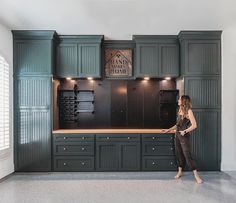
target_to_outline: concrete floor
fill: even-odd
[[[63,203],[121,203],[155,203],[159,202],[163,203],[176,202],[183,203],[187,202],[196,203],[204,202],[215,203],[232,203],[236,202],[236,172],[225,173],[223,172],[199,172],[205,182],[200,185],[196,184],[191,172],[185,172],[183,177],[179,180],[173,179],[175,172],[89,172],[82,172],[78,173],[16,173],[1,181],[0,184],[0,203]]]

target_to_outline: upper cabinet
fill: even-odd
[[[103,35],[84,36],[80,36],[60,36],[60,42],[57,48],[57,56],[56,77],[70,77],[81,78],[90,77],[101,78],[101,43],[103,39]]]
[[[221,31],[181,31],[179,34],[180,43],[181,57],[181,75],[191,76],[194,75],[220,75],[221,59]]]
[[[18,76],[21,75],[53,75],[53,61],[54,59],[52,54],[56,43],[57,35],[55,31],[20,31],[12,31],[14,40],[14,75]]]
[[[168,77],[179,77],[179,45],[177,36],[171,36],[165,35],[167,36],[149,35],[136,35],[132,37],[136,43],[136,68],[135,73],[136,77],[151,77],[155,78]]]

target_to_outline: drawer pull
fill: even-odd
[[[173,147],[171,147],[172,152],[173,151]]]
[[[86,148],[82,147],[82,151],[86,150],[84,149]]]
[[[83,165],[85,165],[85,162],[80,163]]]
[[[109,139],[109,137],[105,138],[108,139]]]
[[[130,139],[130,137],[127,138]]]
[[[152,150],[155,151],[155,148],[153,146]]]
[[[173,162],[171,162],[171,165],[173,165]]]
[[[153,141],[155,138],[156,137],[152,137]]]
[[[64,141],[66,138],[67,137],[63,137]]]
[[[82,137],[83,141],[85,138],[86,137]]]
[[[63,150],[66,151],[68,149],[64,147]]]
[[[66,166],[68,164],[64,162],[63,165]]]

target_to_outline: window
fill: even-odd
[[[9,108],[9,65],[6,61],[1,55],[0,58],[0,151],[7,149],[10,147],[10,138],[9,125],[10,121],[9,114],[10,109]]]

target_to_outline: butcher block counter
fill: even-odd
[[[82,133],[164,133],[165,130],[168,130],[166,129],[57,129],[59,130],[54,130],[53,133],[69,133],[73,134]],[[169,132],[167,133],[175,133],[175,131],[173,130]]]
[[[165,133],[165,129],[61,129],[53,131],[53,153],[54,171],[135,171],[171,171],[176,170],[175,152],[174,145],[174,130],[167,133]]]

